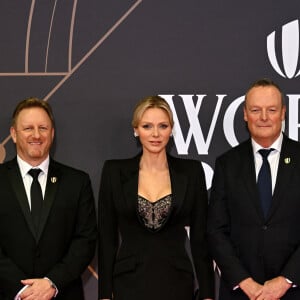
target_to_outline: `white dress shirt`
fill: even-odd
[[[29,170],[37,168],[41,169],[41,171],[38,177],[38,180],[40,184],[42,190],[43,198],[44,198],[46,187],[48,171],[49,163],[50,159],[49,156],[39,165],[34,167],[29,164],[23,160],[17,154],[17,160],[24,185],[30,209],[31,209],[31,201],[30,190],[33,179],[31,175],[27,174]],[[25,285],[17,294],[14,299],[16,300],[20,300],[20,295],[28,286],[29,285]],[[48,280],[49,280],[49,282],[53,287],[56,291],[54,297],[56,297],[58,290],[56,286],[49,278],[45,277],[44,278]]]
[[[49,162],[50,161],[49,156],[39,165],[34,167],[29,164],[23,160],[18,156],[17,157],[17,161],[19,166],[25,189],[30,209],[31,207],[31,199],[30,192],[31,184],[33,180],[32,176],[28,174],[28,171],[33,168],[37,168],[41,169],[41,171],[38,177],[38,180],[41,186],[43,196],[44,198],[45,192],[48,172]]]
[[[268,157],[268,161],[270,166],[272,182],[272,193],[274,192],[275,184],[276,182],[278,169],[281,150],[283,137],[283,136],[282,132],[280,135],[273,144],[269,147],[267,149],[273,148],[274,150],[269,153]],[[258,174],[262,165],[262,157],[260,153],[258,151],[261,149],[265,149],[254,141],[255,140],[251,139],[255,164],[256,178],[257,180]]]

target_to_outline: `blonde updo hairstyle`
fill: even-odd
[[[173,128],[174,124],[173,115],[170,107],[166,100],[159,96],[149,96],[145,98],[144,98],[138,102],[134,109],[132,123],[131,123],[133,128],[137,128],[142,117],[146,110],[150,108],[158,108],[164,110],[167,114],[168,115],[171,127]]]

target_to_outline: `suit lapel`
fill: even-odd
[[[172,212],[174,209],[174,213],[176,216],[179,212],[184,201],[187,185],[187,178],[185,174],[180,170],[176,164],[176,159],[171,156],[168,155],[168,161],[169,169],[171,180],[172,202]]]
[[[40,224],[39,229],[37,235],[37,240],[39,240],[45,226],[51,208],[54,201],[57,190],[58,187],[60,183],[61,177],[60,178],[61,173],[56,163],[52,160],[50,160],[50,162],[48,172],[47,181],[42,211],[40,219]]]
[[[120,171],[120,181],[122,186],[125,202],[125,204],[130,210],[133,209],[136,211],[137,200],[138,188],[138,181],[139,169],[140,155],[137,156],[129,160],[128,161]]]
[[[15,159],[8,163],[8,173],[9,179],[13,188],[13,190],[18,201],[24,216],[29,228],[33,235],[34,236],[36,237],[36,235],[30,211],[29,203],[27,198],[25,189],[24,185],[18,165],[16,157]]]
[[[137,201],[138,187],[139,165],[141,154],[128,161],[128,162],[120,171],[120,177],[121,183],[123,190],[126,207],[133,211],[137,212]],[[168,162],[171,180],[172,200],[172,204],[170,213],[167,218],[171,217],[173,210],[176,215],[180,210],[185,196],[187,185],[187,179],[185,174],[179,170],[174,158],[168,155]]]
[[[244,146],[241,150],[241,175],[245,184],[245,186],[247,190],[248,200],[252,202],[260,218],[264,219],[263,211],[262,210],[258,192],[256,181],[255,162],[254,164],[253,150],[250,138],[244,145]],[[241,199],[241,201],[247,200],[245,199]]]
[[[293,155],[289,150],[288,139],[284,135],[280,156],[277,174],[275,187],[273,195],[272,206],[271,204],[270,212],[268,218],[270,218],[276,210],[282,199],[284,199],[283,193],[285,192],[293,170]],[[286,160],[289,159],[289,161]]]

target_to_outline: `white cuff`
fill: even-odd
[[[292,287],[297,287],[297,285],[295,284],[293,284],[293,282],[287,278],[285,276],[285,280],[290,284],[292,284]]]
[[[21,300],[20,295],[29,285],[25,285],[17,294],[14,299],[15,300]]]
[[[55,292],[54,297],[56,297],[58,293],[58,288],[57,287],[52,280],[47,277],[44,277],[45,280],[46,278],[49,282],[51,286],[51,287],[55,289]]]

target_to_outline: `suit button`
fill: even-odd
[[[263,230],[267,230],[268,228],[267,224],[266,226],[265,224],[262,228]]]

